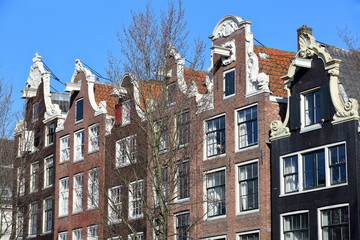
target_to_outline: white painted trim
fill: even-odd
[[[240,232],[236,233],[236,239],[239,240],[240,240],[240,237],[246,235],[250,234],[254,234],[258,233],[259,235],[259,240],[261,239],[260,236],[260,231],[258,230],[251,230],[253,231]]]
[[[351,239],[351,227],[350,229],[351,223],[350,224],[351,219],[350,216],[351,212],[350,211],[350,207],[349,203],[342,203],[344,204],[339,204],[322,207],[317,209],[317,217],[318,235],[318,240],[323,240],[322,236],[321,225],[322,227],[321,220],[321,212],[324,210],[334,209],[343,207],[347,207],[348,208],[348,212],[349,228],[349,239]]]
[[[203,125],[203,130],[204,132],[203,137],[204,135],[203,144],[203,159],[204,161],[226,156],[226,146],[227,148],[226,139],[226,113],[224,113],[214,116],[211,117],[204,120]],[[225,119],[225,153],[209,157],[207,155],[207,127],[206,123],[209,121],[213,120],[217,118],[223,117],[224,115]]]
[[[203,240],[214,240],[225,239],[223,238],[227,239],[227,236],[225,235],[220,235],[216,236],[203,238],[200,239]]]
[[[236,95],[236,69],[234,68],[230,68],[232,69],[229,69],[223,72],[223,98],[224,100],[232,97]],[[234,93],[230,95],[226,96],[225,97],[226,85],[225,77],[227,73],[231,73],[229,72],[234,72]]]
[[[258,102],[243,106],[234,110],[234,137],[235,137],[234,141],[235,145],[235,150],[234,148],[235,153],[249,150],[260,147],[259,146],[259,117],[258,110],[259,110],[258,106]],[[257,106],[257,113],[258,131],[258,143],[256,144],[241,148],[239,148],[239,141],[238,116],[238,112],[244,110],[254,107],[255,106]]]
[[[310,221],[309,210],[297,210],[299,211],[288,212],[280,214],[280,240],[284,240],[284,217],[295,215],[306,213],[308,214],[308,232],[310,236]]]

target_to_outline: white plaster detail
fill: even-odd
[[[105,135],[107,136],[111,134],[111,131],[113,127],[114,123],[114,117],[108,115],[106,116],[105,125]]]
[[[269,59],[269,55],[265,53],[261,52],[259,52],[259,57],[263,59]]]
[[[246,55],[246,95],[253,95],[258,89],[257,84],[257,80],[259,69],[258,58],[254,52],[253,47],[254,46],[253,39],[253,34],[250,29],[250,24],[246,24],[245,29],[245,37],[246,43],[245,41]]]
[[[26,130],[26,122],[24,120],[20,120],[16,122],[16,125],[14,131],[14,135],[16,136],[22,134],[23,131]]]
[[[79,91],[80,91],[81,86],[81,82],[76,83],[72,82],[66,82],[65,85],[66,87],[64,91],[66,92]]]
[[[308,59],[299,57],[296,57],[291,60],[291,62],[292,64],[297,67],[301,67],[310,69],[311,67],[311,65],[312,59]]]
[[[258,86],[259,90],[265,91],[269,92],[270,91],[269,88],[269,76],[263,72],[262,72],[258,74],[257,83],[258,81]]]
[[[106,105],[107,105],[106,101],[101,101],[97,107],[97,109],[95,111],[94,116],[97,116],[103,114],[107,114],[107,112]]]
[[[64,125],[65,119],[58,119],[56,130],[56,132],[60,132],[60,131],[64,130]]]
[[[227,37],[237,30],[241,28],[242,28],[244,23],[248,22],[241,18],[233,15],[227,15],[221,19],[215,27],[212,34],[208,37],[213,40],[224,37]]]

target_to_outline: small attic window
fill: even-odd
[[[76,122],[83,120],[83,99],[80,99],[76,101]]]
[[[235,93],[235,69],[231,69],[231,70],[225,72],[224,75],[224,97],[228,97],[234,95]]]
[[[33,103],[33,122],[37,121],[39,118],[39,109],[40,111],[39,107],[39,103],[35,103],[34,105]]]

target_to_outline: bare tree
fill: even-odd
[[[139,215],[146,220],[145,224],[154,230],[154,238],[160,240],[167,239],[172,236],[186,237],[190,228],[203,218],[187,224],[184,231],[173,232],[173,214],[191,207],[186,205],[201,204],[188,201],[180,203],[179,199],[188,197],[191,187],[203,181],[202,175],[189,167],[189,159],[195,158],[199,142],[194,138],[190,139],[189,125],[196,125],[196,118],[189,113],[191,102],[189,98],[191,88],[184,94],[177,90],[178,65],[180,60],[190,62],[187,78],[205,82],[205,73],[196,69],[202,69],[203,60],[204,44],[197,39],[192,46],[193,53],[191,58],[187,57],[189,47],[187,41],[188,34],[184,17],[184,11],[181,0],[177,5],[169,3],[167,10],[161,12],[159,18],[148,3],[144,12],[138,13],[132,12],[132,23],[117,34],[120,44],[120,49],[123,56],[121,68],[117,67],[113,55],[109,59],[109,68],[108,75],[116,78],[120,76],[119,72],[130,73],[123,77],[117,89],[123,114],[121,125],[126,125],[113,130],[116,141],[115,165],[125,163],[123,167],[115,169],[116,176],[109,178],[109,190],[105,194],[108,200],[108,217],[119,220],[132,234],[133,239],[141,239],[137,232],[142,228],[144,223],[134,220],[134,215]],[[119,207],[119,200],[115,197],[116,184],[122,184],[121,192],[128,192],[128,213],[123,203]],[[112,231],[123,230],[118,227],[109,227]],[[124,115],[124,109],[128,109],[128,113]],[[195,128],[192,134],[196,134]],[[194,141],[191,145],[188,141]]]

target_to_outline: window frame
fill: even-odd
[[[121,125],[123,126],[127,125],[131,123],[131,100],[129,99],[122,102],[122,115],[121,113],[122,117],[122,121]]]
[[[236,93],[236,70],[234,67],[223,72],[223,99],[229,98],[235,95]],[[232,93],[230,92],[227,96],[227,82],[226,78],[227,74],[233,73],[233,86]]]
[[[227,155],[226,154],[226,114],[221,114],[216,116],[209,118],[204,121],[204,151],[204,160],[208,160]],[[211,131],[207,130],[209,129],[208,123],[211,121],[215,121],[217,119],[221,120],[220,119],[220,118],[224,118],[224,128],[222,128],[216,129]],[[221,143],[217,144],[217,139],[215,139],[216,143],[211,145],[209,145],[210,140],[208,136],[210,134],[215,133],[215,138],[217,138],[217,132],[223,133],[224,137],[221,138],[221,133],[219,138],[220,142]],[[211,146],[215,146],[220,145],[219,150],[218,149],[217,151],[218,147],[216,147],[216,152],[220,151],[219,152],[211,155],[209,155],[209,147]],[[222,145],[221,140],[224,140]],[[221,148],[225,149],[222,152]],[[221,123],[219,121],[220,126],[221,128]]]
[[[220,236],[215,236],[211,237],[201,238],[201,240],[224,240],[222,239],[226,240],[227,238],[227,236],[225,235],[218,235]]]
[[[61,231],[63,232],[59,232],[58,235],[58,240],[68,240],[68,231]]]
[[[258,104],[256,103],[254,104],[248,105],[235,110],[235,115],[234,113],[235,119],[235,128],[236,134],[234,134],[235,136],[235,152],[245,151],[246,150],[258,147],[259,145],[259,123]],[[249,123],[252,123],[255,122],[256,131],[252,132],[253,135],[254,133],[254,139],[256,138],[256,142],[255,139],[254,142],[243,146],[241,145],[242,139],[239,139],[243,136],[243,137],[248,136],[247,127]],[[252,108],[256,108],[256,118],[253,118],[249,120],[245,120],[241,122],[240,121],[239,114],[244,111],[254,109]],[[240,134],[240,124],[244,124],[246,128],[246,135],[241,135]]]
[[[100,133],[99,124],[94,124],[90,126],[89,125],[88,132],[88,153],[93,153],[99,151],[100,143]],[[93,129],[97,129],[97,131],[95,131],[96,135],[94,133]]]
[[[40,107],[39,102],[35,103],[34,103],[32,107],[32,122],[35,122],[39,120],[40,114]]]
[[[176,89],[177,85],[176,87],[176,82],[172,82],[168,84],[167,84],[166,88],[167,92],[167,105],[168,107],[176,105]]]
[[[242,237],[249,235],[257,234],[259,238],[257,239],[260,239],[260,232],[259,230],[255,230],[253,231],[249,231],[238,233],[236,235],[236,240],[242,240]]]
[[[145,188],[145,184],[143,179],[141,179],[129,183],[129,187],[128,194],[129,194],[128,199],[128,212],[129,210],[128,218],[131,219],[135,219],[142,218],[144,214],[142,209],[142,205],[144,200]],[[141,196],[139,197],[133,196],[135,195],[134,190],[135,183],[136,184],[141,184],[140,193]],[[136,209],[135,211],[139,213],[134,213],[134,205],[133,203],[137,204],[136,205],[135,208],[139,210],[137,211]]]
[[[179,162],[177,168],[176,178],[178,183],[175,187],[177,188],[175,190],[176,194],[176,201],[178,202],[182,201],[186,201],[190,199],[190,163],[189,159],[185,159],[185,160]],[[181,193],[184,188],[188,189],[186,190],[185,191],[187,192],[184,197]],[[182,187],[182,183],[185,181],[186,183],[186,187]],[[184,165],[186,165],[185,169],[184,170]]]
[[[310,217],[309,210],[302,210],[298,211],[288,212],[281,214],[280,215],[280,240],[284,240],[285,238],[285,222],[284,222],[286,217],[294,216],[298,215],[307,214],[307,222],[308,228],[307,226],[308,239],[310,239]],[[298,229],[296,229],[292,231],[301,231]]]
[[[34,193],[39,191],[40,175],[40,165],[39,161],[32,163],[30,167],[30,186],[29,193]]]
[[[72,209],[72,213],[75,214],[82,212],[84,207],[84,174],[85,173],[81,172],[76,174],[73,176],[73,192]]]
[[[88,183],[87,206],[88,210],[97,209],[99,206],[99,197],[100,193],[99,184],[100,173],[99,168],[93,168],[88,171]]]
[[[46,137],[45,146],[48,146],[53,145],[56,139],[56,126],[55,122],[54,122],[50,123],[50,124],[46,126]]]
[[[327,206],[323,207],[317,209],[317,213],[318,220],[317,218],[318,224],[318,239],[321,240],[325,240],[323,237],[322,230],[323,226],[322,225],[322,212],[329,210],[340,209],[345,207],[347,208],[348,218],[348,227],[349,231],[348,235],[350,240],[351,238],[351,233],[350,229],[351,223],[351,216],[350,205],[347,203],[343,203],[345,204],[340,204]]]
[[[83,121],[84,109],[84,99],[82,98],[80,98],[76,100],[75,107],[75,123],[78,123]],[[80,105],[81,107],[79,110]],[[80,104],[81,102],[81,106]]]
[[[134,233],[128,234],[128,240],[144,240],[144,233],[142,232],[138,232]],[[133,238],[134,237],[136,238]]]
[[[186,230],[186,234],[185,239],[188,240],[190,240],[190,228],[189,230],[190,222],[190,212],[188,211],[182,211],[184,212],[179,212],[175,214],[174,215],[174,236],[175,240],[183,240],[184,238],[179,238],[178,231],[178,229],[188,228]],[[187,225],[182,226],[178,226],[178,217],[180,216],[184,216],[187,215],[187,221],[188,221]]]
[[[43,223],[42,225],[43,233],[49,233],[51,232],[53,228],[54,216],[54,202],[52,197],[48,198],[43,200]],[[48,229],[49,219],[50,221],[50,229]],[[51,207],[49,208],[48,202],[52,203],[51,204]],[[50,219],[49,216],[49,212],[50,214]]]
[[[83,228],[76,228],[78,229],[73,229],[72,232],[72,239],[75,240],[82,240],[83,238]],[[78,238],[77,234],[80,233],[80,238]]]
[[[134,134],[121,139],[116,141],[115,148],[115,167],[118,168],[124,167],[132,164],[136,163],[137,159],[137,136],[138,135]],[[129,159],[132,158],[134,159]]]
[[[209,220],[212,219],[226,218],[227,214],[227,207],[226,190],[227,192],[226,186],[226,178],[227,176],[226,171],[226,167],[221,167],[204,172],[204,199],[204,204],[205,218]],[[209,212],[214,210],[209,210],[209,202],[208,193],[209,189],[214,189],[216,188],[223,188],[223,192],[224,198],[220,199],[221,200],[221,204],[225,204],[225,206],[224,213],[221,213],[213,215],[209,215]],[[223,184],[219,184],[215,186],[209,187],[207,185],[208,180],[208,176],[212,174],[221,173],[219,172],[223,172],[224,176],[224,180],[225,182]],[[216,207],[212,208],[215,209],[215,208]]]
[[[55,173],[54,168],[54,159],[52,154],[44,159],[44,189],[47,188],[52,187],[54,184],[54,177]]]
[[[177,142],[179,148],[184,147],[188,145],[190,141],[190,112],[189,110],[185,110],[180,113],[176,115],[175,119],[176,125],[175,125],[177,132]],[[186,117],[184,119],[184,115],[188,117]]]
[[[259,161],[258,159],[254,159],[252,160],[251,160],[235,164],[236,168],[236,192],[235,190],[236,196],[236,215],[242,215],[257,212],[261,211],[260,210],[260,201],[259,203],[260,195],[260,189],[259,185],[260,179],[259,169],[260,171],[259,165]],[[255,208],[245,210],[241,210],[241,206],[240,189],[241,186],[240,181],[244,182],[247,181],[254,180],[252,179],[257,179],[257,204],[256,202],[257,207]],[[257,177],[248,178],[243,180],[240,180],[240,168],[244,166],[254,165],[252,164],[257,164]]]
[[[66,135],[60,138],[60,158],[59,162],[62,163],[70,161],[71,142],[70,135]],[[65,156],[66,158],[63,157]],[[65,155],[66,153],[66,157]]]
[[[39,202],[37,201],[35,201],[29,204],[29,209],[28,230],[28,235],[31,236],[36,236],[38,233],[37,229],[38,227],[39,222],[38,220]],[[36,208],[34,207],[35,205],[36,207]],[[32,231],[35,230],[35,232]]]
[[[320,88],[319,87],[307,90],[300,93],[300,133],[306,132],[314,130],[319,129],[322,127],[321,122],[321,102],[320,98],[321,98]],[[306,118],[308,115],[306,114],[307,108],[306,106],[307,100],[305,97],[316,93],[318,94],[318,103],[313,103],[319,105],[314,108],[317,110],[316,113],[320,119],[318,119],[318,121],[313,123],[307,124]]]
[[[74,132],[73,137],[74,135],[74,146],[73,157],[73,161],[74,163],[79,162],[84,160],[85,150],[85,133],[84,129],[81,129],[81,130]],[[81,141],[79,144],[78,136],[81,135],[82,135],[81,140]]]
[[[108,189],[108,220],[109,224],[115,224],[121,222],[121,218],[117,215],[118,212],[122,213],[123,206],[122,199],[122,185],[116,185],[118,186],[114,186]],[[113,197],[113,192],[114,190],[118,190],[118,196]],[[116,217],[112,217],[115,215],[116,215]],[[116,211],[115,209],[116,207]]]
[[[280,197],[285,196],[296,194],[300,194],[313,191],[317,191],[335,187],[339,187],[343,186],[348,185],[348,173],[347,166],[348,168],[347,151],[347,143],[344,141],[328,144],[316,147],[295,152],[280,156],[279,158],[280,164]],[[315,152],[323,150],[324,152],[325,179],[325,185],[305,189],[304,184],[304,160],[303,156],[306,154]],[[345,170],[346,180],[343,182],[335,184],[331,183],[331,172],[329,154],[330,149],[334,147],[338,147],[339,146],[344,146],[345,150],[344,149],[345,157]],[[298,161],[298,190],[290,192],[285,192],[284,169],[284,159],[290,157],[297,155]]]
[[[59,200],[58,204],[59,208],[58,217],[63,217],[68,215],[69,211],[69,186],[70,180],[69,182],[69,177],[65,177],[60,179],[59,180]],[[68,183],[64,184],[62,184],[66,182]]]
[[[92,226],[88,226],[87,229],[87,239],[90,240],[97,240],[99,236],[98,233],[98,225],[90,225]],[[95,231],[93,232],[97,235],[95,236],[90,236],[91,231]]]

